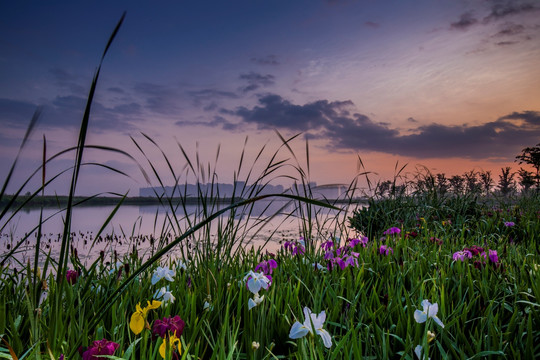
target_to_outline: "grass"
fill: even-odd
[[[72,175],[70,194],[64,210],[65,224],[61,255],[57,258],[36,251],[33,263],[20,264],[17,271],[9,264],[17,246],[0,260],[0,359],[76,359],[97,349],[95,341],[106,339],[100,348],[113,359],[161,359],[160,346],[173,335],[169,330],[164,339],[150,330],[167,318],[178,316],[186,323],[181,335],[178,331],[180,351],[165,345],[166,358],[199,359],[414,359],[418,344],[431,359],[511,358],[533,359],[540,350],[540,253],[538,245],[540,197],[535,193],[510,199],[489,197],[489,202],[473,194],[443,195],[428,191],[396,192],[371,199],[368,207],[357,209],[349,219],[341,208],[352,206],[359,178],[352,180],[339,206],[312,198],[309,169],[309,147],[306,142],[307,165],[303,167],[290,147],[296,137],[286,138],[278,133],[283,145],[271,153],[262,145],[251,165],[246,164],[242,153],[233,178],[252,185],[235,188],[234,197],[224,204],[217,186],[200,188],[198,210],[188,215],[186,201],[175,202],[170,196],[160,198],[169,214],[165,222],[154,227],[162,229],[154,254],[144,261],[136,249],[127,254],[105,253],[89,266],[84,266],[72,250],[70,221],[83,154],[93,94],[98,78],[101,62],[92,84],[77,148],[65,150],[76,152]],[[298,218],[298,236],[287,240],[275,254],[242,246],[255,233],[267,227],[268,218],[253,216],[253,203],[268,198],[286,199],[296,206],[286,215]],[[179,170],[172,166],[168,156],[153,139],[145,135],[143,141],[132,140],[145,162],[139,165],[149,182],[166,186],[159,164],[149,160],[148,151],[157,150],[176,185],[182,186],[187,178],[195,178],[201,183],[217,184],[215,166],[220,154],[218,148],[215,162],[207,164],[179,144],[179,151],[187,166]],[[293,339],[289,336],[296,321],[311,327],[304,317],[305,306],[316,314],[326,313],[323,325],[320,317],[312,320],[331,336],[332,346],[326,347],[318,333]],[[275,260],[271,284],[254,295],[246,285],[259,263]],[[283,177],[295,182],[293,194],[260,195],[266,184]],[[425,299],[438,306],[437,317],[444,323],[444,329],[431,318],[420,324],[414,317]],[[12,215],[24,207],[14,202],[26,184],[22,184],[0,215],[2,229],[9,223]],[[164,287],[176,300],[146,311],[136,309],[155,299]],[[476,245],[484,248],[486,258],[479,255],[464,261],[454,259],[454,254]],[[58,154],[47,158],[45,147],[43,164],[34,174],[42,173],[42,186],[25,199],[29,201],[46,189],[45,168]],[[142,332],[134,331],[130,324],[135,312],[145,316]],[[368,242],[354,245],[345,235],[356,230],[359,242],[365,233]],[[123,16],[107,43],[104,57],[121,25]],[[122,194],[102,230],[126,198]],[[172,248],[182,249],[180,258],[166,257]],[[167,268],[170,279],[151,280]],[[12,175],[10,170],[0,194],[2,200]],[[23,142],[22,149],[39,115],[38,111]],[[265,298],[250,310],[249,300]],[[381,254],[381,245],[392,248],[391,252]],[[101,149],[133,157],[117,149]],[[39,239],[44,218],[36,226]],[[394,226],[400,233],[383,234]],[[498,259],[493,259],[491,251],[497,251]],[[166,242],[172,232],[174,240]]]

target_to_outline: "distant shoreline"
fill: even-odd
[[[68,202],[68,196],[36,196],[29,201],[30,196],[24,195],[17,197],[11,207],[18,207],[25,203],[24,208],[35,208],[39,207],[50,208],[54,208],[65,207]],[[126,197],[123,201],[122,205],[166,205],[170,202],[174,205],[184,203],[187,205],[195,205],[201,202],[201,199],[197,197],[188,197],[184,198],[178,197],[168,198],[146,197],[138,197]],[[118,196],[97,196],[93,197],[83,196],[75,196],[72,203],[77,206],[115,206],[120,202],[122,198]],[[358,203],[367,202],[367,199],[342,200],[328,199],[328,203],[349,203],[347,202]],[[242,198],[221,198],[215,201],[224,204],[229,204],[243,200]],[[12,199],[14,195],[6,195],[0,203],[0,209],[3,209]]]

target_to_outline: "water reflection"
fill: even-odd
[[[101,252],[121,255],[137,249],[142,257],[150,256],[161,245],[168,243],[205,217],[198,205],[176,206],[173,212],[170,207],[155,205],[122,205],[108,224],[99,235],[100,229],[114,210],[113,206],[74,207],[72,219],[71,234],[73,251],[77,253],[82,262],[88,264],[97,258]],[[234,210],[232,221],[229,211],[210,224],[210,232],[214,238],[219,226],[223,226],[225,221],[233,222],[232,226],[238,227],[241,237],[246,241],[241,245],[258,247],[265,244],[270,252],[278,249],[282,240],[299,238],[307,208],[298,209],[297,204],[283,200],[262,200]],[[15,259],[24,264],[28,260],[32,261],[38,232],[32,230],[39,223],[40,209],[30,209],[16,214],[0,235],[0,260],[14,247],[21,238],[28,237],[16,253]],[[42,226],[41,252],[57,259],[59,255],[65,216],[56,209],[44,208],[42,218],[47,219]],[[308,215],[313,219],[313,223],[324,236],[343,234],[336,230],[336,224],[346,218],[346,214],[330,209],[317,208],[317,212]],[[221,205],[207,212],[212,213],[227,205]]]

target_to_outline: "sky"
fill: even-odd
[[[42,162],[45,141],[47,157],[75,145],[90,86],[109,36],[125,11],[127,15],[102,64],[90,119],[87,144],[113,147],[129,153],[133,158],[109,151],[87,149],[83,162],[98,163],[123,172],[126,176],[102,166],[84,165],[77,192],[85,195],[108,192],[138,194],[138,188],[149,186],[139,167],[147,172],[151,185],[160,185],[152,166],[166,186],[175,182],[163,153],[182,182],[194,180],[185,173],[186,158],[217,171],[219,183],[247,178],[250,167],[260,173],[276,153],[275,161],[286,161],[282,176],[297,177],[297,166],[309,172],[309,180],[322,184],[349,183],[359,172],[368,171],[372,179],[392,179],[396,170],[406,165],[403,175],[427,170],[449,176],[471,171],[492,171],[496,180],[502,167],[520,168],[514,160],[523,148],[540,143],[540,1],[530,0],[425,0],[415,1],[359,0],[131,1],[74,2],[6,1],[0,3],[0,166],[5,180],[36,108],[42,109],[39,121],[20,157],[7,190],[14,193]],[[47,180],[74,165],[73,151],[47,164]],[[67,194],[71,177],[67,171],[48,186],[47,193]],[[25,190],[34,190],[41,180],[39,174],[31,179]],[[275,184],[290,185],[292,178],[276,176]],[[282,145],[280,137],[290,140],[290,150]]]

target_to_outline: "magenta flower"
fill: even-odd
[[[489,257],[490,261],[496,264],[498,263],[498,255],[496,250],[488,250],[489,254]]]
[[[334,258],[334,254],[333,251],[327,251],[324,256],[325,261],[326,260],[330,260]]]
[[[300,254],[301,255],[305,253],[305,247],[300,244],[298,244],[294,249],[292,253],[294,255]]]
[[[511,227],[515,226],[515,223],[511,221],[506,221],[508,222],[504,222],[504,225],[507,227]]]
[[[368,238],[365,236],[364,236],[360,238],[356,238],[348,239],[348,246],[352,248],[356,246],[357,244],[361,244],[364,248],[366,247],[368,242]]]
[[[303,244],[303,238],[302,238],[298,241],[285,241],[283,247],[285,251],[289,250],[291,251],[292,255],[303,254],[305,253],[305,248]]]
[[[471,252],[472,256],[475,256],[485,254],[484,248],[481,247],[476,245],[474,245],[468,248],[463,249]]]
[[[73,270],[67,270],[66,275],[67,282],[71,285],[73,285],[77,282],[79,275],[77,271]]]
[[[444,242],[440,239],[435,237],[430,237],[430,241],[433,243],[437,244],[438,245],[442,245],[443,243]]]
[[[94,341],[92,344],[82,355],[83,360],[99,360],[104,358],[97,355],[113,355],[115,351],[119,346],[119,344],[104,339],[98,341]]]
[[[336,255],[339,256],[343,256],[347,254],[350,249],[350,247],[346,246],[342,247],[341,247],[337,249],[336,250]]]
[[[334,246],[334,242],[330,240],[326,241],[321,244],[321,249],[325,251],[327,251],[331,250]]]
[[[392,227],[383,232],[384,236],[385,235],[399,234],[401,231],[401,229],[396,227]]]
[[[273,269],[277,268],[277,262],[273,259],[271,259],[267,261],[263,261],[256,266],[255,268],[255,272],[259,272],[262,271],[265,275],[269,275],[272,274]]]
[[[335,263],[339,266],[341,270],[343,270],[345,269],[347,265],[345,261],[341,258],[340,257],[336,257],[335,259],[334,257],[334,263]]]
[[[455,261],[459,260],[461,261],[465,261],[466,258],[472,258],[472,252],[466,249],[465,250],[456,252],[453,255],[453,260]]]
[[[393,249],[390,247],[386,245],[381,245],[379,249],[379,253],[382,255],[388,256],[391,252],[393,255]]]
[[[152,329],[152,333],[154,336],[158,336],[162,338],[166,338],[168,336],[174,335],[179,338],[183,332],[185,325],[185,323],[177,314],[176,316],[167,318],[168,317],[164,317],[163,320],[158,320],[160,319],[155,320]]]
[[[351,255],[347,256],[345,259],[345,265],[348,266],[358,267],[358,259],[359,253],[352,252]]]

